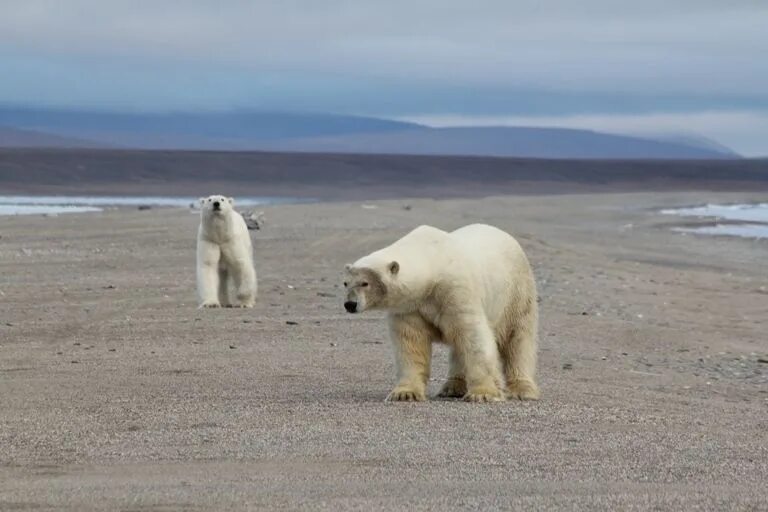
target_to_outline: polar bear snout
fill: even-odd
[[[357,313],[358,303],[354,301],[347,301],[343,304],[345,308],[348,313]]]
[[[220,210],[221,203],[218,201],[214,201],[213,204],[213,209],[217,211]]]

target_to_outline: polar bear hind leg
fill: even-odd
[[[438,397],[449,398],[462,398],[467,392],[467,388],[463,364],[459,351],[452,349],[450,355],[450,364],[448,377],[438,394]]]
[[[444,330],[445,338],[454,350],[458,350],[458,356],[463,363],[467,392],[463,397],[465,401],[476,402],[488,402],[503,401],[505,396],[501,388],[502,381],[498,347],[491,329],[483,313],[463,317],[458,314],[455,324]]]
[[[531,302],[523,306],[524,310],[513,315],[508,316],[511,320],[507,329],[500,336],[499,349],[504,369],[508,397],[523,400],[537,400],[540,395],[535,379],[537,359],[537,333],[538,315],[535,303]]]

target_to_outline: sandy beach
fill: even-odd
[[[415,199],[266,206],[267,226],[253,233],[260,294],[254,310],[197,310],[195,300],[195,235],[199,216],[182,209],[121,210],[53,217],[0,217],[0,510],[113,510],[136,511],[209,510],[768,510],[768,241],[684,235],[668,229],[683,219],[658,213],[658,209],[712,202],[766,201],[766,193],[673,192],[581,195],[537,195],[445,200]],[[512,233],[522,243],[535,269],[541,297],[540,366],[541,401],[477,405],[433,399],[425,403],[383,403],[395,377],[384,314],[347,315],[342,309],[342,265],[385,245],[423,222],[449,230],[475,221],[493,224]],[[435,354],[429,392],[434,395],[447,371],[447,351],[441,347]]]

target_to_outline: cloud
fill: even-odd
[[[768,87],[768,67],[758,65],[768,51],[768,4],[761,1],[678,0],[674,1],[617,2],[612,0],[560,0],[543,3],[535,0],[481,0],[474,2],[439,0],[368,2],[333,0],[317,2],[307,0],[214,2],[193,0],[124,1],[74,0],[4,0],[0,26],[0,48],[11,49],[17,54],[129,58],[192,63],[207,66],[229,65],[258,72],[293,72],[400,80],[429,84],[451,83],[472,86],[537,87],[573,91],[608,91],[719,94],[764,94]]]
[[[536,127],[557,127],[592,130],[620,134],[647,136],[703,136],[724,144],[742,155],[751,157],[768,156],[768,148],[765,142],[768,138],[768,110],[763,111],[714,111],[679,113],[653,113],[624,115],[606,114],[573,115],[569,116],[474,116],[450,115],[405,116],[400,119],[437,127],[462,126],[513,126]]]

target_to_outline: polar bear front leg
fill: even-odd
[[[385,401],[426,401],[426,387],[430,372],[432,343],[431,328],[417,313],[408,315],[391,315],[389,324],[390,328],[390,333],[394,347],[397,370],[397,384],[387,397]]]
[[[204,240],[198,240],[197,251],[197,283],[200,306],[208,308],[220,306],[218,295],[220,249],[218,245]]]
[[[454,350],[459,351],[459,356],[464,362],[464,368],[467,391],[463,397],[465,401],[478,402],[505,401],[505,396],[500,385],[502,381],[498,348],[493,333],[483,315],[473,315],[463,318],[459,315],[457,323],[447,330],[450,334],[450,342]]]
[[[253,265],[250,260],[245,258],[237,261],[233,266],[234,267],[231,271],[235,299],[234,306],[237,307],[250,308],[254,306],[256,295],[256,275]]]

